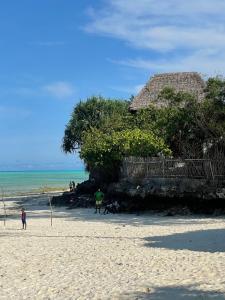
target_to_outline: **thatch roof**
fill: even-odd
[[[160,107],[167,105],[162,99],[158,99],[159,94],[164,88],[169,87],[173,88],[177,91],[187,92],[196,96],[199,102],[204,98],[204,93],[205,83],[201,76],[196,72],[182,72],[180,73],[166,73],[155,75],[150,79],[144,87],[134,99],[130,105],[130,109],[134,111],[139,109],[148,107],[150,104],[154,104]]]

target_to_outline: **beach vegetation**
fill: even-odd
[[[100,96],[94,96],[89,98],[83,102],[81,101],[75,106],[70,119],[65,129],[62,146],[64,153],[71,153],[77,150],[79,150],[83,143],[83,137],[85,133],[93,129],[92,128],[109,130],[112,124],[116,129],[120,130],[124,125],[123,119],[128,115],[129,101],[123,101],[111,99],[104,98]]]
[[[71,153],[75,151],[79,151],[81,157],[84,161],[89,171],[95,168],[101,168],[110,172],[118,171],[121,163],[125,156],[132,156],[149,157],[161,155],[168,156],[190,158],[200,158],[204,156],[203,149],[203,144],[209,141],[224,142],[225,138],[225,80],[219,77],[207,79],[205,91],[205,97],[200,103],[194,95],[184,92],[177,92],[171,88],[165,88],[158,96],[160,102],[164,101],[165,105],[161,106],[151,105],[144,109],[140,109],[135,113],[129,112],[129,107],[130,101],[126,101],[113,99],[108,99],[101,97],[92,97],[83,102],[78,103],[75,108],[65,130],[62,147],[65,153]]]
[[[110,135],[98,129],[94,128],[87,132],[84,137],[84,142],[80,153],[86,164],[90,168],[101,167],[105,168],[110,171],[115,169],[115,166],[119,166],[123,158],[127,156],[138,156],[147,157],[156,156],[160,153],[166,156],[172,155],[171,151],[165,143],[163,139],[157,136],[153,132],[146,130],[142,130],[137,128],[133,129],[129,129],[118,131],[112,131]]]

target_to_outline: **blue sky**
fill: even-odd
[[[0,170],[59,169],[81,169],[82,164],[77,155],[64,155],[60,148],[65,126],[76,103],[92,95],[99,95],[127,99],[132,94],[136,94],[153,73],[177,71],[199,71],[205,76],[224,74],[225,60],[225,0],[163,0],[159,1],[155,0],[84,0],[80,1],[70,0],[11,0],[0,2],[0,159]]]

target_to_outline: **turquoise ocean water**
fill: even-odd
[[[26,195],[32,193],[37,193],[48,190],[54,190],[69,189],[69,181],[74,181],[76,184],[88,179],[88,173],[84,171],[78,170],[76,171],[27,171],[5,172],[0,172],[0,186],[1,190],[3,190],[5,195],[9,196]]]

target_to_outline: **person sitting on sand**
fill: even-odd
[[[113,209],[114,213],[118,213],[120,208],[120,206],[117,200],[116,199],[113,203]]]
[[[95,208],[96,208],[95,212],[96,214],[98,209],[99,211],[99,215],[100,213],[100,211],[104,197],[104,193],[99,189],[98,190],[94,195],[95,203]]]
[[[21,217],[22,225],[22,229],[25,229],[26,231],[26,225],[27,227],[26,220],[26,213],[23,207],[21,210]]]
[[[113,205],[111,202],[105,205],[104,215],[105,214],[107,214],[112,212]]]
[[[112,213],[115,214],[113,213],[118,213],[119,211],[120,206],[117,200],[114,201],[109,203],[105,206],[104,214]]]

